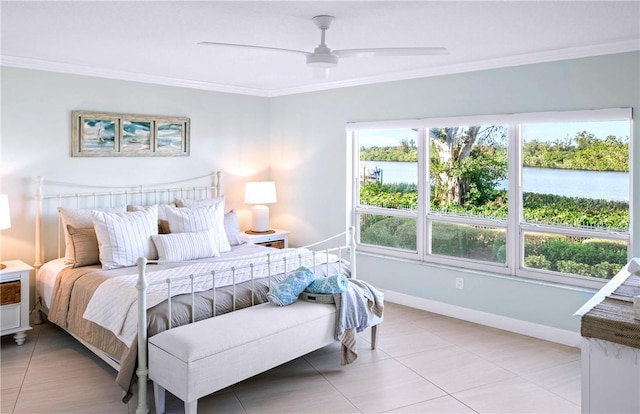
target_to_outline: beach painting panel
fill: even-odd
[[[71,156],[76,157],[96,157],[119,156],[137,157],[158,156],[189,156],[189,141],[190,119],[185,117],[126,114],[104,112],[72,111],[72,146]]]
[[[82,118],[81,129],[80,134],[82,139],[79,144],[81,152],[102,152],[108,154],[116,151],[116,126],[117,120],[111,119],[87,118]]]
[[[152,146],[152,120],[145,120],[123,119],[121,131],[121,151],[124,153],[135,153],[141,155],[151,152]]]
[[[158,120],[156,123],[156,151],[158,154],[169,155],[189,155],[188,134],[188,120],[184,119],[175,119],[173,120]]]

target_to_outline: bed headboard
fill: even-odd
[[[99,184],[94,185],[78,184],[46,180],[42,177],[37,177],[36,181],[35,204],[35,253],[34,268],[39,269],[46,261],[64,256],[64,234],[58,212],[58,207],[62,207],[78,209],[83,208],[104,208],[125,205],[143,205],[164,204],[173,202],[177,199],[203,199],[221,196],[220,171],[205,175],[171,182],[144,184],[132,184],[128,186],[111,186]]]

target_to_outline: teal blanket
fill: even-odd
[[[306,287],[305,291],[310,293],[317,294],[337,294],[345,292],[349,287],[347,276],[340,274],[332,276],[316,278],[310,285]]]
[[[315,279],[315,275],[307,267],[300,267],[288,275],[267,293],[267,299],[276,306],[286,306],[294,303],[305,288]]]

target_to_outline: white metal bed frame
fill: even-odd
[[[169,203],[178,198],[196,198],[201,199],[220,196],[220,171],[207,175],[163,184],[132,187],[101,187],[51,182],[56,185],[109,190],[94,192],[59,193],[52,195],[43,195],[42,188],[44,180],[38,176],[35,199],[36,233],[35,259],[34,266],[37,272],[45,261],[45,233],[43,227],[46,214],[43,208],[43,202],[54,201],[60,206],[71,201],[73,208],[92,208],[111,207],[124,204],[138,204],[143,205]],[[148,413],[147,397],[148,360],[147,355],[147,313],[146,292],[150,285],[163,283],[167,284],[168,312],[171,316],[171,285],[188,279],[191,284],[191,301],[192,305],[191,322],[194,322],[194,280],[202,278],[211,278],[213,285],[213,316],[215,316],[216,300],[215,272],[210,272],[173,278],[150,283],[146,276],[146,267],[148,263],[159,263],[141,257],[138,261],[138,280],[136,286],[138,290],[138,364],[135,373],[138,379],[138,403],[136,414]],[[349,267],[351,278],[356,278],[355,232],[352,226],[347,231],[304,247],[308,249],[323,245],[340,238],[346,238],[346,244],[323,250],[326,255],[333,254],[337,256],[341,266]],[[121,364],[116,359],[74,334],[69,332],[75,338],[118,372]],[[251,276],[251,304],[255,305],[253,285],[254,263],[227,269],[233,274],[232,310],[236,310],[235,275],[237,271],[249,269]],[[63,230],[59,218],[57,218],[57,257],[64,257],[64,243]],[[173,187],[178,184],[199,180],[211,177],[211,185]],[[37,297],[35,323],[42,323],[40,313],[44,308]],[[271,266],[274,264],[267,253],[268,286],[271,286]],[[312,251],[304,258],[312,261],[312,268],[316,269],[316,251]],[[287,257],[282,258],[285,271],[289,271],[292,264],[287,265]],[[302,263],[303,255],[298,255],[298,266]],[[161,187],[166,184],[172,187]]]
[[[172,202],[177,198],[202,198],[217,197],[221,195],[220,186],[220,171],[209,174],[165,183],[131,186],[108,186],[92,185],[55,181],[49,181],[40,176],[36,177],[35,206],[35,251],[34,268],[37,273],[46,261],[65,256],[65,244],[63,228],[57,209],[60,206],[72,208],[100,208],[131,204],[159,204]],[[68,333],[75,338],[115,370],[119,371],[120,363],[113,357],[73,333]],[[43,324],[42,313],[45,309],[36,291],[34,324]],[[55,254],[47,256],[47,241],[45,239],[50,233],[55,235]],[[43,193],[43,184],[64,189],[65,192],[48,194]],[[189,187],[184,183],[198,183]],[[74,188],[77,192],[66,192]]]

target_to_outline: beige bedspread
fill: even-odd
[[[79,268],[66,268],[62,270],[55,283],[48,316],[48,320],[56,324],[106,353],[119,363],[121,367],[117,379],[117,383],[128,392],[131,379],[135,366],[135,351],[131,356],[129,347],[116,338],[113,333],[87,320],[82,317],[88,302],[98,286],[109,277],[117,276],[121,269],[109,272],[100,271],[99,265]]]
[[[132,273],[130,268],[102,270],[97,265],[79,268],[64,268],[56,279],[48,315],[49,320],[113,357],[121,365],[116,380],[117,384],[126,392],[125,401],[129,399],[131,386],[134,380],[137,356],[137,340],[129,348],[111,332],[94,323],[82,318],[88,303],[99,285],[108,279]],[[253,304],[265,303],[268,289],[268,277],[238,284],[235,289],[236,297],[236,309],[251,306],[252,300],[251,289],[255,290]],[[191,294],[173,297],[171,304],[172,308],[171,323],[173,327],[189,323],[191,319]],[[149,337],[168,328],[168,306],[166,300],[147,311]],[[213,311],[213,297],[212,290],[196,293],[195,302],[195,321],[212,317]],[[216,316],[233,310],[233,286],[216,288],[215,298]],[[338,263],[332,263],[328,269],[324,266],[319,267],[316,276],[321,276],[328,272],[340,272]],[[284,274],[271,276],[271,282],[275,283],[283,278]],[[175,267],[180,265],[170,264],[162,267]]]

